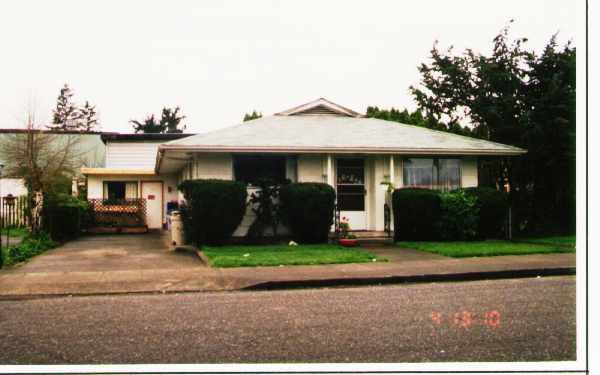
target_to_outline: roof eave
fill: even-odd
[[[235,146],[221,146],[217,145],[203,146],[175,145],[161,145],[159,148],[159,154],[167,150],[171,150],[199,152],[237,152],[244,153],[253,152],[276,153],[335,153],[339,154],[358,153],[381,154],[422,155],[470,155],[493,156],[513,156],[525,154],[527,150],[517,148],[504,150],[478,149],[454,149],[432,148],[395,148],[379,147],[375,148],[367,147],[345,147],[341,148],[335,147],[274,147],[252,146],[245,147]],[[157,168],[160,168],[160,157],[157,161]]]
[[[137,169],[115,168],[94,168],[82,167],[80,170],[83,175],[155,175],[155,169]]]

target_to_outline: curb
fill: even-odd
[[[256,291],[302,289],[324,287],[364,286],[373,285],[382,285],[416,283],[452,282],[521,278],[549,276],[561,276],[576,275],[576,267],[559,267],[555,268],[546,268],[476,272],[444,274],[432,274],[401,276],[371,277],[357,277],[326,279],[302,280],[268,281],[237,289],[219,290],[192,289],[184,290],[164,290],[130,291],[75,293],[0,295],[0,301],[7,301],[55,298],[68,298],[98,296],[139,295],[179,294],[200,293],[217,293],[241,291]]]
[[[562,267],[560,268],[550,268],[532,269],[476,272],[445,274],[433,274],[402,276],[372,277],[357,278],[355,277],[330,279],[312,280],[302,280],[272,281],[264,282],[243,288],[240,290],[277,290],[322,287],[351,286],[378,285],[412,283],[445,282],[450,282],[502,279],[522,278],[542,276],[556,276],[575,275],[577,270],[573,267]]]

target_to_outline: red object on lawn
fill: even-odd
[[[345,247],[354,247],[358,244],[356,239],[339,239],[338,242],[341,245]]]

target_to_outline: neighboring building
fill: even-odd
[[[88,197],[144,197],[154,208],[147,213],[148,227],[155,228],[165,221],[166,202],[183,199],[176,189],[177,182],[189,179],[210,178],[245,181],[252,190],[252,183],[258,179],[267,177],[277,181],[320,182],[328,183],[336,190],[338,207],[342,216],[348,217],[353,230],[384,231],[384,204],[389,201],[388,184],[398,187],[415,186],[447,190],[478,185],[477,165],[479,156],[507,156],[524,154],[525,150],[515,147],[410,125],[370,118],[324,99],[314,101],[268,117],[264,117],[231,127],[194,136],[180,135],[171,141],[160,144],[164,139],[135,139],[136,135],[117,135],[107,141],[107,168],[86,169],[82,172],[88,176]],[[252,222],[251,209],[234,235],[243,236]]]
[[[105,163],[105,146],[101,139],[102,132],[88,132],[60,131],[42,130],[42,132],[50,134],[56,134],[62,136],[71,137],[75,136],[80,138],[74,151],[79,157],[81,162],[80,167],[104,167]],[[3,196],[10,194],[17,196],[25,195],[27,192],[22,179],[18,176],[2,176],[0,183],[0,194]],[[27,133],[27,129],[0,129],[0,142],[14,136]],[[0,153],[0,163],[5,164],[4,156]]]

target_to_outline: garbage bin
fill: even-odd
[[[184,240],[183,225],[180,212],[178,211],[171,211],[171,228],[172,246],[176,247],[179,246],[183,246],[185,241]]]

